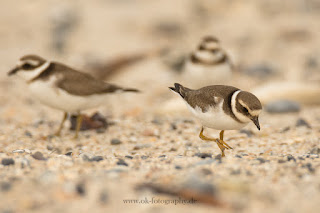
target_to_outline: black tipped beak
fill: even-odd
[[[18,66],[14,68],[7,73],[8,75],[9,76],[14,75],[17,71],[21,70],[20,69]]]
[[[253,123],[254,123],[259,131],[260,131],[260,126],[259,122],[258,117],[253,117],[255,118],[252,118]]]

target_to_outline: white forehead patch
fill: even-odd
[[[216,49],[220,48],[220,47],[219,43],[212,41],[207,41],[209,42],[204,42],[204,47],[207,49]]]

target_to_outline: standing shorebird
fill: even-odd
[[[168,87],[177,94],[179,94],[195,117],[202,123],[202,128],[199,136],[202,140],[209,141],[216,141],[222,153],[222,156],[225,156],[224,151],[226,149],[233,149],[223,139],[225,129],[226,130],[236,130],[242,128],[252,121],[260,131],[260,126],[258,118],[262,108],[261,104],[258,98],[251,93],[239,89],[231,86],[219,85],[208,86],[197,90],[193,90],[176,83],[175,82],[174,87]],[[213,128],[211,129],[221,130],[220,134],[220,138],[215,139],[204,136],[203,133],[204,127]]]
[[[15,74],[23,78],[27,82],[28,88],[31,92],[32,96],[38,99],[42,103],[49,106],[63,111],[64,115],[62,121],[56,134],[59,136],[69,112],[70,113],[77,113],[77,121],[75,137],[77,139],[82,119],[80,111],[98,106],[104,103],[107,96],[113,93],[120,92],[138,92],[138,89],[125,88],[115,85],[106,83],[98,79],[93,78],[91,75],[80,72],[58,62],[51,62],[36,55],[27,55],[20,58],[18,64],[7,74],[10,76]]]
[[[182,73],[182,81],[187,84],[196,87],[202,87],[207,85],[218,84],[224,84],[225,82],[229,82],[232,78],[232,74],[234,67],[230,59],[230,58],[222,48],[218,39],[212,36],[207,36],[202,39],[200,44],[197,49],[193,51],[187,59]]]

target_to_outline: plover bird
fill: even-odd
[[[202,39],[200,44],[196,50],[186,59],[184,68],[182,74],[182,79],[183,83],[187,84],[194,87],[202,87],[207,85],[218,84],[224,84],[225,82],[229,82],[232,78],[232,72],[234,67],[229,57],[226,53],[221,47],[218,39],[212,36],[207,36]]]
[[[170,87],[168,88],[180,95],[192,113],[202,124],[202,128],[199,136],[202,140],[209,141],[216,141],[222,153],[222,156],[225,156],[224,151],[226,149],[232,149],[223,139],[225,129],[226,130],[236,130],[242,128],[252,121],[260,131],[260,126],[258,117],[262,109],[261,103],[257,97],[251,93],[239,89],[231,86],[221,85],[215,85],[209,86],[196,90],[190,89],[175,82],[174,87]],[[215,139],[207,137],[203,135],[204,127],[213,128],[211,129],[221,130],[220,134],[220,138]]]
[[[53,108],[61,110],[65,113],[56,135],[60,135],[64,123],[69,113],[77,113],[77,123],[75,137],[76,139],[78,136],[78,132],[82,121],[82,117],[80,113],[83,110],[99,106],[104,103],[107,96],[117,92],[138,92],[138,89],[129,88],[125,88],[112,84],[106,83],[98,79],[93,78],[91,75],[80,72],[61,63],[48,61],[36,55],[28,55],[21,57],[18,63],[8,74],[10,76],[15,74],[23,78],[27,83],[29,89],[33,97],[37,98],[42,103]]]

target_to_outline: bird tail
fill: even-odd
[[[175,82],[174,87],[169,87],[169,89],[177,93],[183,98],[185,97],[187,91],[191,90],[187,88],[178,83],[176,83]]]

